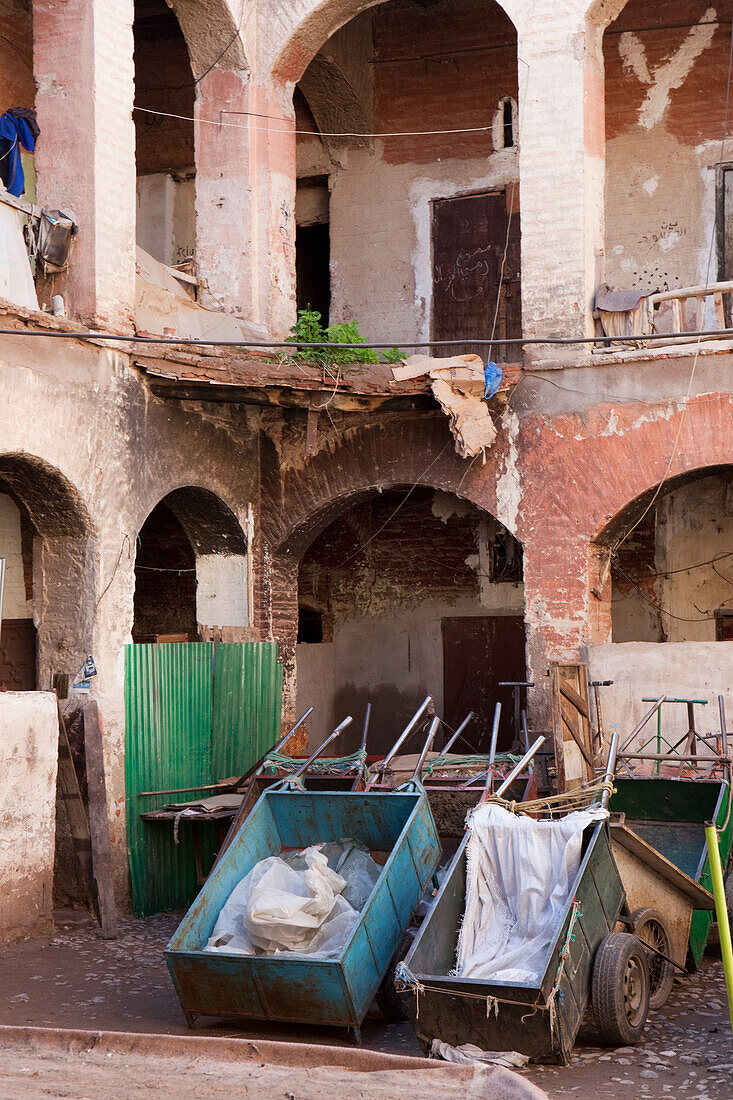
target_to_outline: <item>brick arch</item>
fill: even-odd
[[[277,33],[272,34],[269,66],[271,74],[275,79],[284,83],[298,83],[310,62],[329,37],[355,17],[370,8],[377,6],[386,0],[300,0],[298,4],[281,0],[277,14],[271,19],[270,28]],[[496,4],[517,26],[517,16],[522,7],[521,0],[485,0],[490,4]]]
[[[454,494],[493,514],[497,509],[496,481],[505,468],[505,445],[500,436],[482,465],[480,458],[471,462],[458,457],[445,418],[441,415],[424,414],[405,420],[387,421],[346,432],[334,446],[323,449],[303,467],[264,477],[261,504],[261,531],[274,557],[297,562],[311,543],[343,510],[376,491],[418,484]]]
[[[227,0],[207,0],[204,14],[199,0],[165,0],[175,13],[186,41],[195,79],[200,79],[207,69],[218,65],[225,70],[247,71],[248,67],[243,40],[244,27],[239,16],[238,5]]]

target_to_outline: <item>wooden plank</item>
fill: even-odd
[[[719,329],[723,329],[727,327],[726,324],[724,304],[722,293],[717,293],[713,295],[716,319],[716,327]]]
[[[672,298],[673,327],[673,331],[678,333],[683,331],[683,315],[682,304],[679,298]]]
[[[113,889],[112,866],[103,753],[103,740],[96,699],[90,699],[83,708],[82,716],[83,720],[88,796],[88,805],[91,845],[92,868],[95,887],[97,913],[103,939],[117,939],[117,920]]]
[[[651,870],[667,881],[680,893],[688,898],[694,904],[694,908],[702,910],[714,910],[714,896],[669,860],[657,849],[645,841],[627,825],[611,822],[611,833],[612,841],[618,844],[635,856]]]
[[[552,662],[550,668],[553,731],[558,792],[562,793],[592,779],[594,772],[589,715],[587,668],[584,664],[572,664]]]
[[[575,690],[569,681],[561,678],[559,684],[561,693],[585,718],[590,719],[590,713],[588,705],[581,695]]]
[[[316,454],[317,450],[317,442],[319,418],[319,407],[311,405],[307,414],[306,442],[305,449],[307,455],[312,456]]]
[[[65,807],[73,848],[79,868],[82,881],[87,891],[91,903],[94,897],[94,888],[90,826],[71,750],[63,715],[58,704],[59,739],[58,790]]]

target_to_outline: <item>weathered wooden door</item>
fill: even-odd
[[[433,340],[510,338],[521,336],[520,256],[520,224],[516,200],[509,199],[510,192],[504,191],[436,201],[433,207]],[[493,347],[490,357],[496,361],[517,361],[521,356],[520,345]],[[436,354],[478,353],[486,359],[488,350],[468,344]],[[507,205],[513,200],[514,208],[510,216]]]
[[[31,691],[36,689],[36,629],[32,619],[3,619],[0,629],[0,687],[13,691]]]
[[[466,740],[457,743],[456,750],[485,752],[489,749],[495,702],[503,703],[498,745],[501,751],[509,751],[515,736],[511,689],[498,687],[501,681],[524,681],[526,677],[524,620],[521,616],[448,617],[442,620],[444,676],[444,719],[454,729],[472,709],[475,717],[466,731]]]

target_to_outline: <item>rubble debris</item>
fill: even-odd
[[[425,355],[413,355],[406,359],[403,365],[393,367],[393,377],[398,381],[420,377],[427,374],[430,378],[433,394],[450,421],[450,427],[455,439],[457,452],[464,458],[472,458],[479,454],[484,456],[495,440],[497,431],[484,397],[487,387],[484,363],[478,355],[467,354],[445,358],[438,358]],[[492,388],[495,393],[498,386],[492,378]]]

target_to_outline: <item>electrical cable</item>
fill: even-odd
[[[228,128],[237,128],[249,131],[262,130],[271,133],[281,133],[320,137],[339,138],[375,139],[426,136],[433,136],[484,132],[493,130],[493,124],[476,127],[420,131],[371,133],[367,132],[329,132],[317,130],[300,130],[289,126],[276,130],[268,126],[261,127],[231,123],[187,116],[135,106],[134,111],[158,116]],[[244,116],[266,118],[287,123],[291,121],[284,117],[259,114],[255,112],[236,112]]]
[[[277,348],[295,350],[306,348],[364,350],[368,348],[390,350],[395,347],[418,348],[472,346],[484,348],[495,346],[528,346],[532,345],[567,346],[604,343],[608,337],[522,337],[494,339],[477,339],[471,338],[425,341],[404,339],[385,342],[374,342],[366,340],[361,343],[315,342],[301,341],[293,338],[284,341],[220,340],[174,336],[156,336],[128,335],[91,330],[82,331],[26,329],[0,329],[0,336],[53,338],[79,340],[85,339],[157,345],[171,345],[205,347],[223,347],[269,349]],[[658,334],[650,336],[624,337],[624,341],[646,344],[652,341],[661,348],[674,344],[685,338],[706,336],[733,339],[733,327],[723,329],[686,331],[678,333]]]

